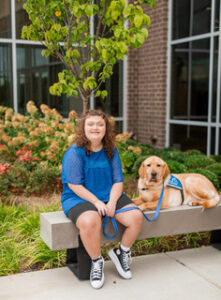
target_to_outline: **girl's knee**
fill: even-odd
[[[142,226],[144,217],[143,218],[143,214],[139,211],[134,211],[133,222],[135,225]]]
[[[97,229],[98,230],[100,230],[101,226],[101,220],[98,214],[90,214],[88,215],[83,216],[80,218],[79,216],[79,219],[76,224],[79,229],[82,230],[93,231]]]

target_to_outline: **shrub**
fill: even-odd
[[[201,155],[196,154],[188,156],[185,158],[184,162],[187,168],[192,169],[198,168],[202,168],[207,167],[207,166],[215,163],[215,160],[206,156],[207,155],[202,155],[202,152]]]
[[[67,148],[74,143],[77,118],[76,112],[72,111],[69,114],[69,120],[62,122],[62,117],[55,109],[51,109],[46,105],[41,105],[39,111],[32,101],[27,102],[27,111],[25,115],[15,114],[11,108],[7,108],[0,106],[0,196],[5,197],[12,193],[24,193],[29,194],[36,193],[59,192],[62,190],[61,179],[61,164],[63,155]],[[152,155],[158,156],[167,162],[172,173],[183,173],[198,169],[205,169],[216,175],[219,181],[221,180],[219,161],[221,161],[221,156],[214,156],[208,157],[196,149],[183,152],[170,147],[165,149],[156,149],[152,146],[131,140],[129,132],[125,132],[116,136],[116,143],[121,159],[124,175],[139,178],[138,171],[141,164],[146,158]],[[114,119],[111,117],[111,124],[114,124]],[[209,176],[210,173],[204,172]]]
[[[177,161],[171,160],[167,160],[166,162],[169,168],[171,173],[186,173],[187,171],[187,169],[185,165]]]
[[[168,160],[172,160],[177,162],[182,163],[185,161],[186,155],[185,153],[177,150],[171,150],[171,149],[170,147],[168,151],[166,148],[166,151],[161,151],[160,156],[163,160],[167,161]]]

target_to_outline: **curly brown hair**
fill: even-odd
[[[102,143],[109,160],[112,158],[115,145],[115,136],[113,128],[109,121],[109,118],[107,114],[100,110],[87,110],[82,116],[78,123],[75,142],[76,142],[77,147],[84,147],[86,151],[87,156],[88,155],[92,154],[90,149],[91,143],[87,138],[85,134],[84,128],[85,126],[85,121],[88,117],[95,116],[99,116],[103,118],[105,122],[106,126],[106,131],[104,136],[102,140]]]

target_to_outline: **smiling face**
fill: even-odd
[[[152,156],[148,158],[142,163],[142,164],[139,170],[139,174],[140,178],[144,178],[147,185],[148,184],[152,184],[161,182],[170,174],[169,169],[167,165],[163,160],[156,156]]]
[[[85,121],[84,128],[85,134],[87,138],[92,144],[95,143],[101,143],[104,136],[105,136],[106,130],[106,124],[104,119],[100,116],[89,116]]]

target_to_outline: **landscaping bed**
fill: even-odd
[[[39,213],[41,212],[61,210],[60,195],[62,190],[61,179],[61,163],[63,155],[66,149],[73,144],[75,136],[77,114],[72,110],[69,114],[69,119],[63,122],[63,117],[54,110],[42,104],[39,110],[31,100],[27,105],[27,111],[25,115],[15,114],[12,109],[0,106],[0,250],[0,275],[8,275],[14,273],[65,266],[65,251],[51,251],[40,238],[40,228]],[[203,153],[195,149],[184,152],[171,148],[159,149],[131,140],[128,132],[116,136],[116,145],[120,153],[125,181],[124,186],[125,192],[132,198],[138,196],[137,187],[138,171],[142,161],[151,155],[156,155],[165,160],[173,173],[193,172],[202,174],[212,181],[216,188],[220,191],[221,185],[221,156],[214,156],[208,157]],[[148,239],[136,242],[132,249],[133,255],[142,255],[210,245],[210,232],[205,232]],[[107,259],[107,251],[113,244],[102,247],[103,256]],[[110,118],[113,125],[114,119]]]

